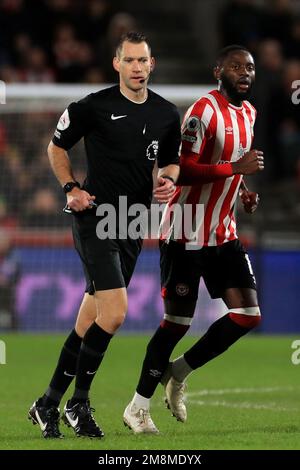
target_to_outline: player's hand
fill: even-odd
[[[233,174],[240,174],[249,175],[255,173],[264,169],[264,161],[263,152],[258,150],[251,150],[244,155],[239,161],[232,163]]]
[[[252,192],[245,189],[241,189],[239,193],[242,202],[244,207],[245,212],[252,214],[257,209],[259,202],[259,196],[256,192]]]
[[[95,196],[90,195],[87,191],[75,187],[73,190],[68,193],[67,194],[67,205],[72,211],[77,212],[84,211],[84,210],[92,208],[91,202],[95,200]]]
[[[153,190],[153,194],[156,199],[159,203],[167,203],[171,198],[174,194],[176,190],[176,186],[175,185],[171,180],[163,178],[164,177],[159,177],[157,180],[158,185],[154,191]]]

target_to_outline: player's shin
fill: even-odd
[[[203,337],[188,351],[184,355],[185,360],[191,369],[197,369],[206,363],[224,352],[241,337],[250,331],[253,327],[257,325],[260,320],[260,313],[258,307],[249,307],[249,309],[254,309],[256,310],[241,309],[234,309],[226,315],[222,317],[212,324]],[[243,313],[235,312],[243,310]]]
[[[189,324],[187,325],[180,324],[167,320],[163,320],[148,344],[146,354],[144,360],[141,374],[137,388],[137,392],[144,397],[149,398],[153,395],[155,390],[163,375],[168,365],[170,356],[176,345],[185,334],[189,328]]]

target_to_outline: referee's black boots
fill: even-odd
[[[43,406],[41,399],[34,402],[30,409],[28,413],[28,419],[30,419],[34,425],[38,424],[42,432],[43,438],[64,438],[63,434],[60,433],[59,426],[60,413],[58,408],[54,406],[48,407]]]
[[[90,403],[88,399],[84,402],[76,403],[72,407],[69,400],[64,407],[64,411],[62,417],[63,422],[68,426],[73,428],[74,431],[77,436],[83,436],[93,438],[100,438],[104,437],[104,433],[97,424],[92,414],[96,410],[90,407]]]

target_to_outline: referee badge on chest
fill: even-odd
[[[159,147],[159,141],[157,140],[152,140],[151,145],[150,143],[146,150],[146,156],[147,156],[149,160],[154,160],[157,158]]]

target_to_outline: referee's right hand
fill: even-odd
[[[67,194],[67,205],[72,211],[77,212],[84,211],[84,210],[92,208],[90,201],[94,201],[95,200],[95,196],[89,194],[88,192],[77,187],[75,187],[68,193]]]

